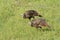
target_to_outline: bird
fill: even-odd
[[[42,15],[38,14],[38,12],[34,10],[28,10],[23,13],[23,18],[26,19],[26,18],[30,20],[31,20],[31,18],[35,19],[35,15],[36,16],[42,17]]]
[[[50,28],[50,24],[49,26],[48,24],[44,18],[38,18],[31,20],[30,24],[32,26],[30,27],[42,28],[42,26],[44,26]]]

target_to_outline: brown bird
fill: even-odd
[[[32,27],[41,28],[43,27],[41,26],[45,26],[50,28],[50,27],[45,20],[46,19],[40,18],[36,18],[38,19],[33,19],[30,24]]]
[[[38,11],[33,10],[29,10],[27,11],[23,14],[23,18],[26,19],[27,17],[30,21],[32,17],[34,20],[35,17],[33,16],[37,16],[42,17],[42,15],[40,15],[36,12]]]

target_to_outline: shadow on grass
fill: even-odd
[[[41,29],[41,28],[38,30],[43,31],[55,31],[55,29],[47,29],[49,28]]]

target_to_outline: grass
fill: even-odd
[[[60,0],[0,0],[0,40],[60,40]],[[32,27],[28,24],[29,20],[27,19],[23,19],[20,14],[23,14],[26,10],[30,10],[31,9],[38,11],[38,14],[39,12],[42,16],[43,14],[43,16],[47,21],[50,26],[51,24],[52,30],[48,30],[44,28],[41,30],[42,29],[37,29],[33,27]]]

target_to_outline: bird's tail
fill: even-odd
[[[42,17],[42,15],[37,15],[40,17]]]

